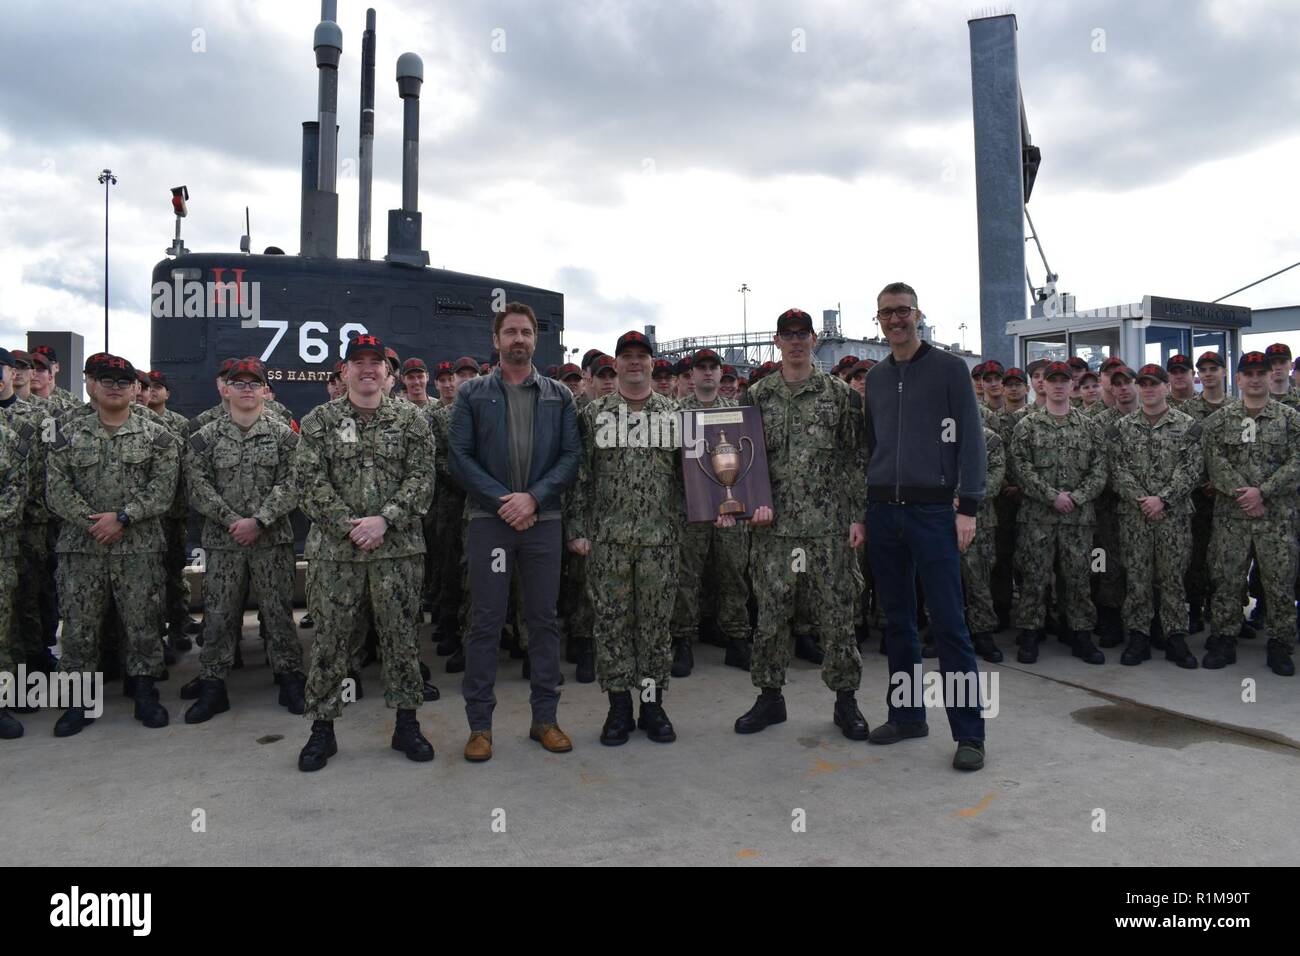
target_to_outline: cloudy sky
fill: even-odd
[[[565,292],[568,346],[609,348],[620,331],[654,322],[661,339],[740,328],[742,282],[748,283],[751,326],[773,327],[776,314],[794,304],[816,314],[840,304],[849,335],[871,334],[875,290],[900,277],[916,286],[940,339],[978,348],[978,287],[967,17],[993,12],[1017,14],[1021,76],[1032,135],[1045,156],[1030,206],[1051,263],[1081,309],[1136,301],[1146,292],[1209,300],[1300,258],[1300,4],[1286,0],[1087,0],[988,7],[937,0],[714,0],[378,0],[375,224],[400,203],[400,114],[392,63],[406,49],[425,59],[419,203],[432,264]],[[236,250],[249,205],[255,250],[274,243],[296,253],[301,121],[315,118],[316,82],[311,36],[321,10],[313,0],[5,0],[0,38],[0,343],[18,347],[25,329],[74,328],[100,348],[103,317],[103,166],[119,175],[111,197],[110,302],[114,350],[148,366],[148,276],[172,237],[168,187],[185,182],[192,193],[185,242],[194,251]],[[340,0],[340,253],[355,255],[360,37],[366,3]],[[1231,300],[1253,308],[1300,303],[1300,268]]]

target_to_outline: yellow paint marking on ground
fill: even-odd
[[[986,810],[998,794],[994,792],[986,795],[975,807],[958,809],[957,815],[961,817],[973,817],[978,815]]]
[[[812,768],[807,772],[811,775],[816,775],[832,773],[851,767],[860,766],[872,761],[865,759],[848,760],[840,762],[834,762],[828,761],[821,757],[816,757]]]

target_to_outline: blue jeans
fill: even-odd
[[[971,684],[978,680],[977,661],[965,622],[959,551],[956,544],[955,511],[950,504],[922,504],[900,505],[872,501],[868,508],[868,551],[878,600],[885,617],[885,635],[891,681],[887,695],[891,723],[925,722],[924,706],[915,706],[909,693],[906,706],[896,707],[891,700],[896,675],[903,674],[912,683],[922,661],[916,625],[916,578],[919,574],[945,691],[945,707],[954,740],[984,740],[984,723],[979,705],[955,707],[948,697],[948,673],[966,674]]]

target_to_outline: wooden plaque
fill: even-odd
[[[683,469],[688,521],[713,523],[725,507],[739,521],[749,521],[757,507],[773,505],[761,413],[757,406],[732,407],[682,410]],[[739,465],[728,503],[727,489],[717,480],[718,472],[713,465],[725,463],[725,455],[717,457],[716,452],[725,442],[739,457]]]

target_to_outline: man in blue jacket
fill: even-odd
[[[556,722],[560,668],[556,612],[562,552],[561,495],[577,476],[581,451],[573,397],[567,386],[539,374],[532,363],[538,333],[535,315],[527,304],[512,302],[494,317],[493,343],[501,364],[489,374],[465,382],[458,391],[450,426],[448,467],[454,480],[466,491],[470,518],[465,545],[472,604],[462,686],[471,733],[464,752],[467,761],[481,762],[492,757],[491,729],[500,632],[507,613],[512,576],[517,564],[529,637],[532,721],[530,736],[550,752],[569,752],[573,746]]]
[[[918,337],[917,325],[920,314],[915,289],[898,281],[885,287],[878,296],[878,321],[892,351],[889,358],[875,366],[867,376],[868,513],[867,534],[870,562],[886,620],[885,636],[890,669],[889,721],[870,732],[871,743],[886,744],[929,734],[919,684],[921,656],[917,638],[915,577],[919,574],[944,683],[946,710],[957,749],[953,767],[964,770],[981,770],[984,760],[984,730],[979,697],[977,663],[964,619],[960,556],[974,540],[977,511],[985,492],[986,452],[981,419],[965,363],[955,355],[932,348]]]

